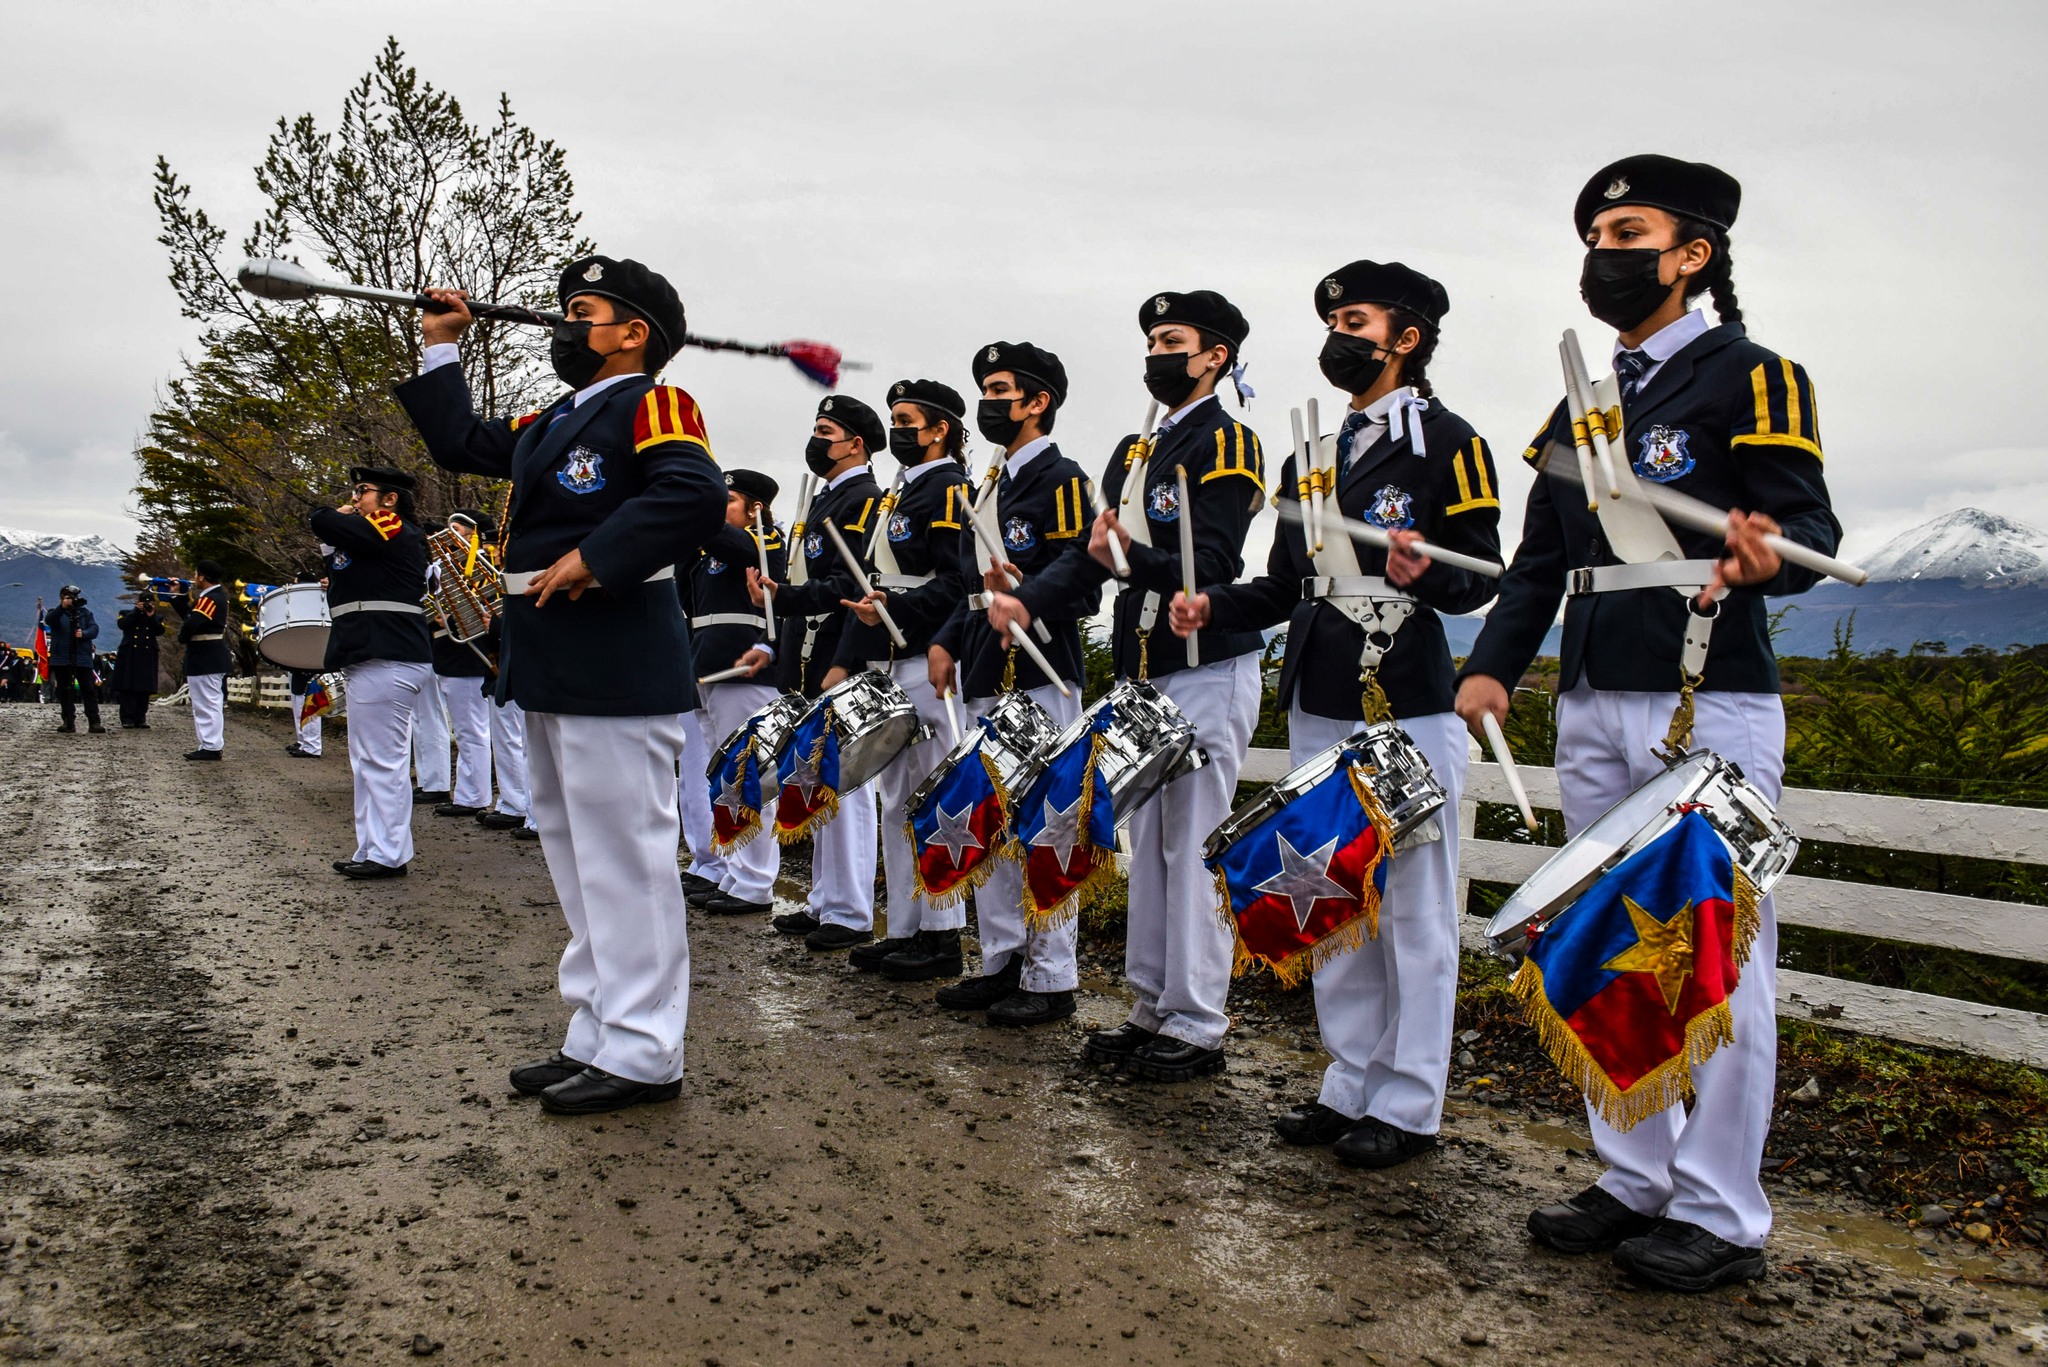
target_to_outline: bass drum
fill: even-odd
[[[319,583],[303,583],[278,587],[264,594],[257,604],[256,644],[260,655],[272,663],[290,670],[310,671],[323,669],[330,631],[330,619],[325,589]]]

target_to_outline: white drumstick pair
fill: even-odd
[[[758,570],[762,583],[762,597],[766,623],[766,635],[772,642],[776,636],[773,602],[773,584],[771,579],[762,506],[757,503],[754,514],[754,522],[757,545]]]
[[[839,530],[830,518],[823,518],[820,523],[860,587],[863,598],[874,595],[875,589],[866,571],[843,538]],[[872,605],[895,646],[899,649],[907,648],[907,640],[890,615],[884,602],[879,598],[875,598]]]
[[[1072,691],[1031,638],[1030,633],[1014,618],[1008,623],[1009,635],[1059,691],[1063,697],[1072,698]],[[1006,562],[1006,555],[994,542],[990,534],[980,520],[970,512],[968,519],[975,533],[982,541],[994,564],[1000,565]],[[1019,586],[1015,577],[1006,573],[1005,577],[1012,590]]]
[[[1418,539],[1410,547],[1414,554],[1427,557],[1449,566],[1494,578],[1501,577],[1505,568],[1498,563],[1448,550]],[[1323,511],[1324,525],[1343,531],[1359,541],[1384,549],[1392,549],[1393,539],[1385,529],[1350,518],[1329,505]],[[1301,511],[1299,503],[1291,500],[1275,501],[1274,508],[1280,517],[1306,525],[1309,515]]]

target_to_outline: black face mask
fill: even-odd
[[[976,420],[977,429],[983,438],[1006,449],[1021,432],[1024,421],[1010,416],[1015,400],[999,398],[983,398],[978,402]]]
[[[1319,356],[1319,368],[1326,379],[1334,386],[1350,394],[1360,394],[1369,390],[1386,369],[1387,358],[1379,344],[1367,338],[1332,330],[1328,335]]]
[[[1582,268],[1581,295],[1593,317],[1621,332],[1629,332],[1654,314],[1668,299],[1674,286],[1659,281],[1662,250],[1646,248],[1589,248]]]
[[[915,465],[922,462],[925,457],[925,448],[919,444],[918,438],[922,428],[892,427],[889,434],[889,451],[903,465]]]
[[[1187,374],[1187,364],[1192,357],[1187,353],[1167,353],[1146,356],[1144,384],[1150,394],[1169,410],[1177,409],[1187,401],[1199,382],[1198,377]]]
[[[594,323],[590,320],[573,320],[554,324],[550,344],[550,362],[556,376],[574,390],[581,390],[592,382],[608,357],[590,347],[589,340]]]
[[[820,436],[814,436],[806,443],[805,454],[806,465],[813,473],[821,478],[826,477],[837,462],[830,454],[831,447],[836,444],[832,439]]]

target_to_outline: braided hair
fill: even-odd
[[[1676,223],[1676,244],[1684,245],[1696,240],[1705,240],[1712,250],[1707,269],[1686,284],[1685,300],[1688,305],[1702,293],[1709,294],[1719,320],[1723,324],[1741,323],[1742,314],[1732,281],[1732,261],[1728,236],[1724,230],[1700,220],[1681,218]]]
[[[1433,387],[1427,376],[1427,369],[1438,344],[1439,332],[1436,326],[1421,314],[1397,305],[1387,306],[1389,346],[1411,328],[1417,331],[1419,340],[1414,349],[1405,355],[1396,357],[1402,365],[1401,376],[1403,383],[1414,387],[1422,398],[1434,397]]]

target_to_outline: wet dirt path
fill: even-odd
[[[346,761],[288,761],[282,720],[234,713],[225,764],[184,764],[186,713],[162,708],[151,732],[49,735],[54,709],[0,706],[0,765],[14,791],[0,818],[0,1016],[8,1067],[0,1083],[0,1358],[59,1361],[330,1362],[433,1356],[449,1362],[902,1363],[1204,1362],[1887,1362],[1903,1347],[1955,1360],[2010,1361],[2042,1331],[2040,1291],[1972,1282],[1921,1255],[1910,1239],[1853,1208],[1785,1207],[1765,1285],[1688,1300],[1633,1290],[1605,1263],[1534,1252],[1520,1228],[1526,1210],[1597,1175],[1575,1116],[1539,1124],[1456,1105],[1442,1152],[1387,1174],[1361,1174],[1271,1138],[1268,1115],[1313,1090],[1310,1054],[1247,1041],[1223,1079],[1170,1089],[1120,1083],[1076,1066],[1080,1032],[1121,1017],[1113,989],[1085,993],[1079,1020],[1038,1034],[997,1032],[807,952],[758,923],[694,917],[689,1073],[682,1102],[594,1120],[549,1119],[506,1087],[505,1065],[552,1049],[561,1024],[552,971],[563,933],[538,847],[422,815],[414,877],[352,886],[326,867],[349,844]]]

